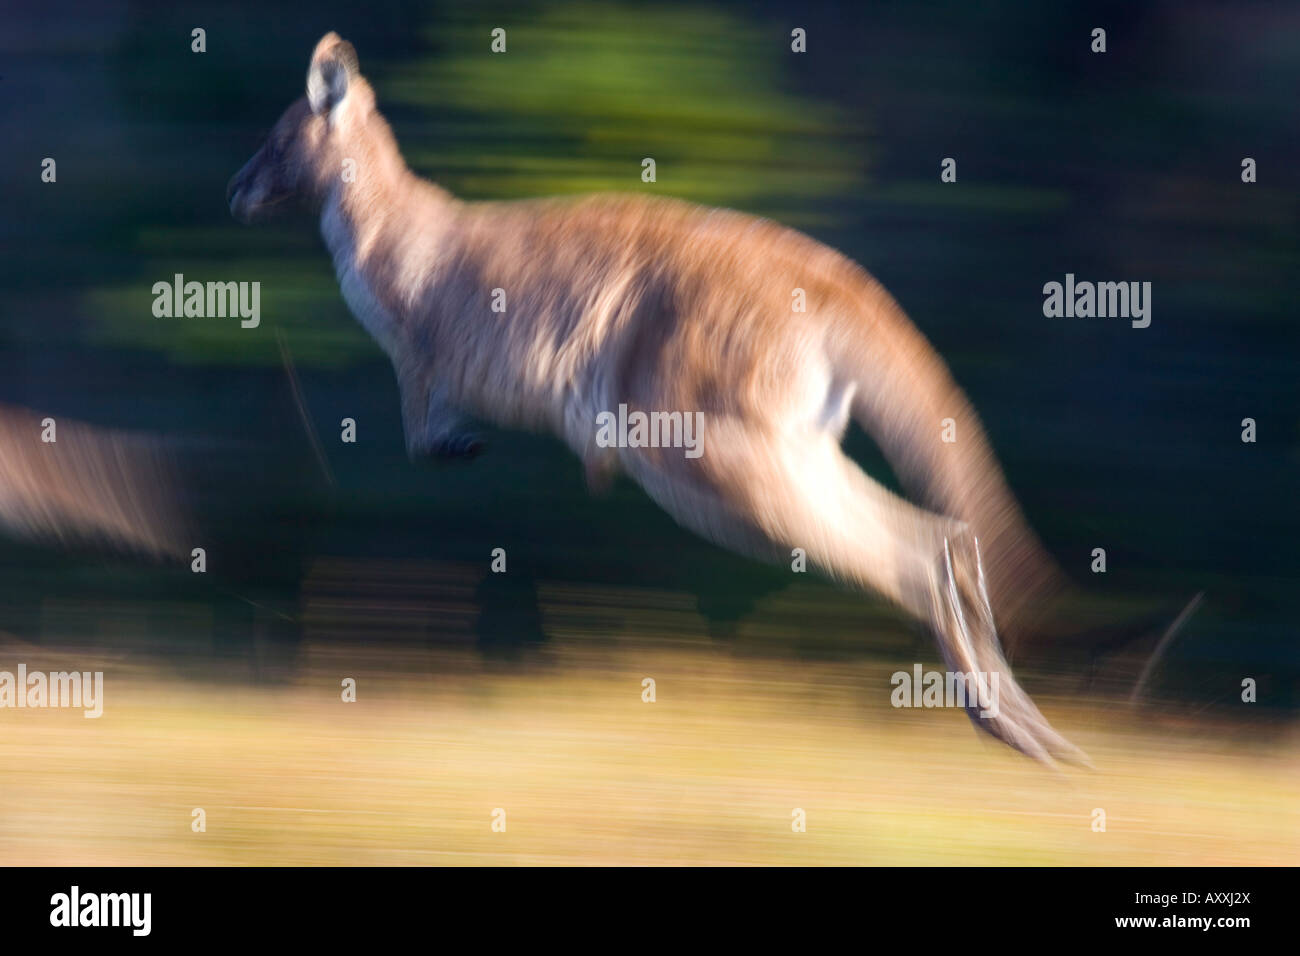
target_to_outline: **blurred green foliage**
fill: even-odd
[[[705,6],[578,3],[548,5],[508,30],[508,53],[489,55],[483,25],[464,21],[429,29],[428,39],[438,52],[417,61],[390,64],[379,73],[380,98],[431,116],[443,116],[438,143],[423,137],[407,156],[417,169],[435,173],[453,192],[474,198],[511,198],[593,191],[652,191],[706,203],[755,209],[808,208],[808,200],[862,187],[865,166],[862,123],[837,104],[789,93],[780,74],[793,57],[779,28]],[[651,185],[640,182],[641,160],[655,158],[661,183]]]

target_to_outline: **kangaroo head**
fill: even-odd
[[[296,196],[310,202],[320,202],[341,179],[345,159],[357,156],[358,143],[374,110],[374,94],[360,74],[354,47],[331,31],[319,41],[312,56],[307,76],[306,95],[290,105],[275,125],[264,144],[229,182],[226,196],[233,216],[244,223],[264,218],[277,205]]]

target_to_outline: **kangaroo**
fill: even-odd
[[[67,419],[53,420],[22,408],[0,405],[0,528],[16,536],[68,543],[103,544],[161,558],[184,554],[188,519],[180,505],[176,471],[163,445],[154,438],[100,429]]]
[[[745,214],[666,199],[616,195],[513,202],[463,202],[408,169],[350,44],[329,32],[311,54],[305,95],[288,107],[264,144],[228,184],[231,215],[247,224],[295,196],[316,208],[345,301],[395,365],[407,448],[412,456],[471,457],[483,450],[466,419],[554,432],[581,458],[593,489],[623,471],[680,524],[714,542],[751,557],[788,561],[794,547],[834,579],[884,596],[932,629],[947,667],[1000,688],[996,716],[967,701],[973,724],[1035,759],[1087,762],[1083,754],[1054,730],[1010,674],[994,620],[1021,623],[1060,575],[1023,520],[971,407],[934,350],[881,285],[850,259],[798,232]],[[701,426],[696,457],[664,442],[599,442],[598,419],[621,408],[649,414],[696,413]],[[871,480],[839,447],[851,418],[880,445],[903,484],[929,507],[914,505]],[[805,312],[791,310],[795,289],[807,296]],[[940,441],[945,418],[957,441]]]

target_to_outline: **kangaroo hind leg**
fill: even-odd
[[[659,451],[654,457],[635,452],[625,455],[625,468],[677,522],[730,549],[767,560],[786,560],[794,547],[803,548],[811,561],[835,579],[884,595],[931,628],[948,669],[983,680],[996,695],[995,706],[984,708],[969,700],[966,710],[977,727],[1036,759],[1049,763],[1053,756],[1086,763],[1083,753],[1054,731],[1012,676],[998,640],[975,537],[964,523],[917,508],[873,481],[840,451],[834,436],[815,430],[777,431],[714,418],[707,433],[700,459],[688,460]]]

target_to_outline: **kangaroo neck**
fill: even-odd
[[[358,161],[355,181],[338,181],[328,190],[321,209],[321,234],[330,253],[344,297],[357,320],[393,358],[401,352],[409,317],[409,304],[417,298],[418,287],[429,278],[419,262],[448,226],[449,196],[412,174],[398,156],[372,156]]]

